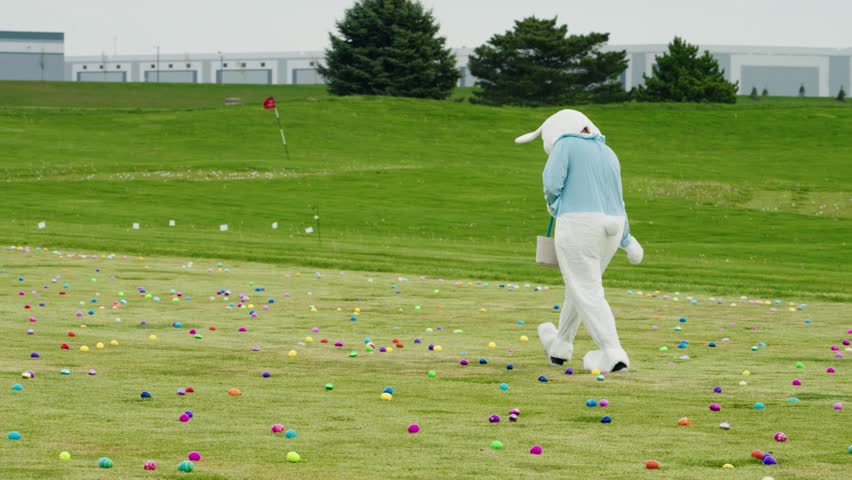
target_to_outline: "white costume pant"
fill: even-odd
[[[629,360],[619,341],[613,314],[604,296],[602,275],[618,248],[624,226],[624,217],[607,215],[600,213],[569,213],[556,217],[555,249],[566,288],[565,298],[559,320],[558,331],[547,352],[550,356],[570,360],[573,354],[573,343],[579,324],[583,323],[600,350],[589,352],[584,356],[584,369],[609,371],[620,361],[629,367]]]

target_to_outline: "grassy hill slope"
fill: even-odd
[[[426,273],[436,275],[558,282],[558,273],[533,264],[535,236],[543,233],[548,220],[541,194],[540,175],[545,159],[540,143],[516,146],[512,138],[537,127],[554,109],[491,108],[450,101],[326,96],[322,87],[198,85],[145,85],[0,82],[0,167],[4,201],[0,207],[0,242],[66,248],[258,260],[321,267]],[[852,108],[826,99],[775,99],[734,105],[635,104],[584,107],[621,159],[626,203],[633,233],[646,247],[646,262],[633,267],[619,254],[605,277],[609,287],[635,288],[850,300],[852,205]],[[291,157],[285,158],[273,114],[259,105],[269,94],[278,97]],[[305,234],[319,208],[321,234]],[[225,96],[242,96],[246,105],[222,107]]]

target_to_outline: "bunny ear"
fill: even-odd
[[[530,142],[538,138],[541,133],[541,127],[534,131],[520,136],[515,139],[515,143],[521,144]]]

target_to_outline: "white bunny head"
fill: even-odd
[[[544,151],[549,155],[554,143],[561,135],[569,133],[580,134],[586,127],[590,135],[601,135],[600,131],[588,117],[582,113],[576,110],[564,109],[550,116],[544,122],[537,130],[520,136],[515,139],[515,143],[527,143],[540,136],[542,137]]]

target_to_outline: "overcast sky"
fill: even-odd
[[[420,0],[434,13],[449,47],[476,47],[487,41],[492,35],[512,29],[514,21],[529,16],[544,18],[558,17],[559,23],[568,25],[570,33],[609,32],[611,45],[666,44],[676,35],[698,45],[738,45],[852,48],[852,0],[529,0]],[[65,55],[132,54],[152,53],[159,44],[162,53],[269,52],[322,50],[328,45],[328,32],[336,32],[335,23],[356,0],[0,0],[0,30],[65,32]]]

